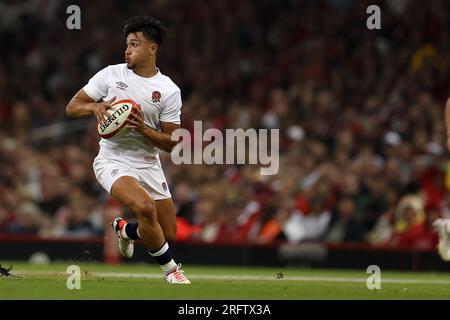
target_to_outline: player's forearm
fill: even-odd
[[[152,144],[160,149],[170,153],[175,145],[177,144],[177,142],[171,140],[171,136],[167,133],[160,132],[148,127],[147,127],[141,132],[143,136],[147,138]]]
[[[82,100],[75,98],[73,98],[69,103],[66,108],[66,116],[75,118],[87,116],[94,114],[94,109],[95,103],[90,102],[86,102]]]

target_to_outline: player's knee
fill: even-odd
[[[154,201],[152,200],[145,200],[147,201],[143,201],[135,203],[134,208],[135,213],[140,217],[152,220],[156,220],[156,206]]]
[[[142,206],[142,208],[141,213],[143,217],[153,223],[157,221],[157,217],[156,208],[154,201],[152,202],[145,202]]]

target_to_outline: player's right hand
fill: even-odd
[[[109,100],[100,102],[94,104],[93,111],[94,114],[97,119],[98,123],[103,124],[103,121],[107,119],[108,117],[108,113],[107,115],[106,110],[110,108],[112,103],[116,100],[116,97],[114,97]]]

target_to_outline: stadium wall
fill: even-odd
[[[365,269],[370,265],[378,265],[382,270],[450,271],[450,263],[444,263],[434,251],[426,250],[414,250],[403,248],[376,247],[363,244],[331,244],[323,243],[283,244],[268,246],[257,245],[213,244],[185,242],[172,246],[173,255],[185,264],[251,266],[292,267]],[[38,263],[50,261],[101,261],[113,263],[119,263],[121,259],[111,259],[105,254],[103,238],[91,238],[82,240],[65,238],[53,239],[47,239],[31,236],[0,236],[0,262],[12,260],[26,260]],[[154,263],[141,243],[138,242],[132,262],[145,262]]]

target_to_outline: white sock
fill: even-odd
[[[168,264],[160,265],[160,266],[164,273],[168,274],[169,273],[174,270],[177,266],[177,265],[173,259],[172,260],[167,263]]]
[[[167,242],[165,242],[163,246],[159,249],[157,251],[153,251],[153,252],[149,250],[150,255],[157,260],[160,264],[161,269],[167,274],[174,270],[177,266],[177,265],[170,255],[169,246]],[[162,264],[161,265],[161,260],[165,262],[165,261],[169,260],[170,258],[170,261],[166,263]]]

